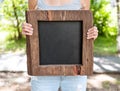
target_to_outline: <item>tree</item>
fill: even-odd
[[[27,2],[24,0],[4,0],[3,4],[2,5],[2,11],[4,15],[5,20],[9,21],[7,22],[9,23],[5,24],[6,26],[2,29],[9,31],[11,31],[11,34],[14,39],[18,39],[22,38],[21,29],[21,24],[24,20],[25,21],[24,15],[25,17],[25,11],[27,8]]]
[[[113,22],[111,18],[111,10],[109,9],[107,9],[110,2],[109,0],[91,0],[91,9],[93,12],[94,21],[94,25],[96,25],[97,26],[99,31],[99,35],[108,37],[111,36],[116,36],[117,32],[117,30],[116,25],[110,24]]]
[[[120,1],[120,0],[116,0],[117,4],[117,12],[118,24],[118,30],[117,43],[118,53],[120,53],[120,3],[119,5]]]

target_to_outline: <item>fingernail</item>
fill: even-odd
[[[33,28],[30,29],[33,31]]]
[[[89,36],[87,34],[87,39],[89,39]]]
[[[96,25],[94,28],[97,29]]]
[[[29,24],[30,27],[33,27],[31,26],[33,25]]]

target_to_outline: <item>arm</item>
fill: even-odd
[[[27,23],[23,23],[22,26],[22,34],[27,35],[32,35],[33,34],[33,30],[32,25]],[[97,39],[98,33],[97,27],[93,26],[95,27],[90,28],[87,33],[87,39],[92,39],[92,37],[95,41],[96,37]],[[82,4],[84,8],[82,9],[89,10],[90,4],[90,0],[81,0],[81,4]]]
[[[87,33],[87,39],[89,39],[93,38],[95,40],[98,36],[98,30],[96,26],[95,26],[91,28],[90,28]],[[83,8],[81,9],[85,10],[89,10],[90,8],[90,0],[80,0],[80,4],[81,4]]]
[[[83,8],[81,9],[88,10],[89,10],[90,6],[90,0],[81,0],[80,2]]]

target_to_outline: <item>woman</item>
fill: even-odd
[[[87,77],[88,76],[35,76],[31,78],[31,85],[32,91],[86,91]],[[89,2],[91,1],[87,0],[80,0],[82,1],[78,0],[38,0],[38,4],[37,8],[43,10],[76,10],[83,9],[85,10],[89,9],[90,4]],[[33,34],[33,30],[32,25],[27,23],[23,23],[22,28],[22,34],[27,35],[31,35]],[[98,35],[98,31],[96,27],[93,27],[89,29],[87,33],[87,39],[96,39]]]

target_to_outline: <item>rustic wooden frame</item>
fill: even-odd
[[[43,75],[41,76],[48,75],[91,75],[93,72],[93,39],[87,40],[87,30],[92,27],[92,15],[91,11],[87,10],[65,11],[46,11],[34,10],[30,10],[32,11],[27,11],[26,15],[27,17],[27,22],[32,24],[33,28],[34,28],[34,32],[32,36],[27,36],[27,56],[28,74],[31,75],[36,75],[34,76]],[[84,65],[39,65],[39,44],[38,27],[38,22],[36,22],[41,20],[42,21],[66,21],[64,20],[71,21],[83,21],[83,37],[82,60],[82,64]]]

